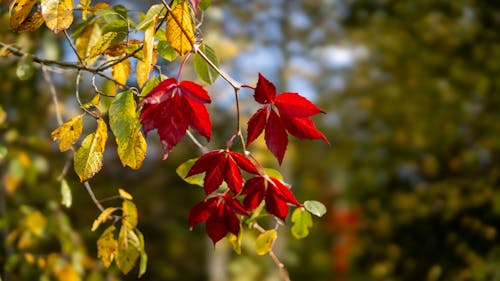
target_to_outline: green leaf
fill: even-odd
[[[273,177],[280,180],[284,182],[284,179],[282,175],[278,170],[270,168],[264,168],[265,171],[268,176]]]
[[[117,145],[117,151],[120,159],[123,166],[128,166],[133,169],[138,169],[141,167],[146,154],[146,142],[140,130],[140,125],[136,110],[136,105],[132,91],[125,91],[119,93],[114,99],[109,108],[109,118],[110,126],[115,138]]]
[[[255,245],[256,251],[258,255],[264,255],[268,253],[271,250],[273,243],[277,237],[277,231],[273,229],[264,232],[259,235],[256,240]]]
[[[307,237],[309,233],[309,228],[311,228],[313,224],[311,215],[307,211],[302,209],[303,208],[297,208],[293,213],[291,219],[292,223],[294,223],[292,227],[291,228],[292,235],[297,239],[301,239]]]
[[[163,58],[169,61],[173,61],[174,59],[178,57],[177,51],[166,41],[162,40],[160,40],[157,45],[157,50],[159,55]]]
[[[197,185],[203,187],[205,173],[202,173],[191,176],[186,178],[185,176],[186,176],[191,168],[198,159],[199,158],[193,158],[195,159],[190,159],[186,161],[177,167],[176,171],[179,176],[186,182],[190,184]]]
[[[60,188],[61,196],[61,204],[68,208],[71,207],[72,203],[72,195],[71,190],[66,180],[64,179],[62,179]]]
[[[97,241],[97,255],[101,260],[106,268],[110,266],[117,252],[118,244],[114,237],[115,226],[111,225],[102,234]]]
[[[193,63],[195,71],[200,78],[200,79],[209,84],[214,83],[218,76],[218,72],[205,61],[199,54],[195,54],[193,59]],[[219,66],[219,62],[214,50],[206,44],[200,45],[200,49],[213,64],[218,67]]]
[[[74,157],[74,169],[77,174],[82,182],[83,182],[93,177],[96,173],[100,171],[103,165],[103,155],[107,138],[107,127],[105,123],[102,119],[97,119],[98,125],[96,131],[93,133],[88,135],[83,141],[81,147],[77,151]]]
[[[159,84],[160,80],[160,78],[156,76],[154,77],[153,77],[146,82],[141,91],[141,92],[140,96],[143,97],[147,95],[151,90]]]
[[[91,230],[94,231],[103,223],[107,220],[114,211],[118,210],[118,208],[114,207],[108,207],[101,212],[97,219],[93,222]]]
[[[123,213],[122,224],[130,228],[130,229],[134,229],[137,225],[138,221],[138,216],[137,209],[135,205],[132,201],[128,200],[124,200],[122,204],[122,209]]]
[[[320,201],[309,200],[304,202],[304,206],[306,210],[310,212],[312,214],[318,217],[322,217],[326,212],[326,208],[323,203],[319,202]]]
[[[162,4],[155,4],[157,5],[152,5],[147,12],[143,20],[137,25],[136,29],[139,30],[143,30],[143,31],[152,23],[155,18],[156,17],[160,18],[166,15],[167,10],[166,10]]]
[[[119,233],[118,240],[118,247],[115,259],[116,264],[121,271],[126,274],[134,267],[139,257],[140,253],[140,242],[138,237],[134,231],[126,226],[127,225],[122,225]]]
[[[31,78],[35,72],[35,69],[33,63],[33,57],[30,55],[24,55],[18,62],[16,70],[16,74],[19,79],[23,81],[27,80]]]
[[[135,230],[134,230],[137,235],[139,239],[140,245],[139,243],[140,251],[139,269],[138,276],[139,278],[146,272],[147,266],[148,257],[146,252],[145,251],[145,246],[143,234],[136,228]]]
[[[198,5],[198,8],[203,11],[207,9],[210,5],[211,4],[211,0],[201,0]]]

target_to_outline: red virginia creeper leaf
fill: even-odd
[[[153,129],[157,129],[159,136],[164,148],[164,159],[166,159],[171,149],[184,137],[189,125],[208,140],[211,138],[211,124],[209,115],[204,104],[212,102],[207,92],[199,85],[190,81],[181,81],[179,84],[175,78],[170,78],[163,81],[150,91],[143,101],[140,119],[143,129],[146,134]]]
[[[252,115],[248,123],[247,134],[247,146],[256,139],[262,132],[265,128],[265,138],[267,147],[274,155],[281,165],[287,147],[288,139],[287,132],[301,139],[322,139],[325,143],[330,144],[325,136],[315,127],[314,122],[308,118],[323,111],[307,99],[296,93],[291,93],[287,92],[276,95],[276,91],[275,86],[259,73],[259,79],[255,88],[254,99],[265,106]]]
[[[256,167],[244,156],[238,153],[225,150],[216,150],[205,154],[196,161],[187,174],[186,177],[205,172],[204,183],[204,190],[207,195],[216,190],[222,183],[224,180],[228,185],[229,189],[234,193],[239,193],[243,184],[243,179],[241,173],[240,168],[250,173],[258,174]]]
[[[191,209],[189,217],[190,226],[192,227],[196,224],[201,222],[206,221],[206,229],[207,233],[213,242],[215,244],[229,232],[238,235],[240,228],[240,221],[236,214],[249,215],[240,203],[230,195],[226,193],[227,194],[220,194],[217,196],[209,198],[197,204]]]

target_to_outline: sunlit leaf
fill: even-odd
[[[118,189],[120,197],[122,197],[124,199],[131,200],[133,199],[132,195],[127,192],[124,190],[120,188],[119,187],[119,191]]]
[[[83,115],[79,115],[74,117],[60,126],[51,133],[51,137],[53,141],[59,140],[59,149],[61,152],[66,151],[71,148],[71,146],[77,142],[81,135],[83,126],[82,121]]]
[[[136,103],[135,103],[132,91],[125,91],[117,94],[117,95],[111,104],[109,110],[109,119],[111,129],[114,135],[118,146],[117,151],[123,166],[128,166],[134,169],[140,168],[145,157],[146,153],[146,142],[140,130],[140,125],[136,111]]]
[[[47,27],[56,33],[66,29],[70,26],[73,21],[73,0],[40,0],[41,4],[41,11]]]
[[[130,73],[130,63],[129,59],[126,59],[117,64],[113,65],[112,70],[112,75],[114,79],[118,82],[122,84],[126,84],[127,79]]]
[[[108,32],[104,34],[103,34],[92,47],[89,54],[88,58],[93,58],[101,54],[105,53],[106,49],[112,45],[113,41],[118,35],[116,32]]]
[[[75,45],[77,52],[81,58],[83,58],[84,63],[90,65],[95,62],[96,58],[91,59],[90,54],[93,48],[97,43],[101,37],[101,30],[96,22],[93,22],[85,26],[80,35],[75,37]]]
[[[114,211],[118,210],[118,208],[114,207],[108,207],[101,212],[97,219],[93,222],[91,230],[94,231],[103,223],[107,220]]]
[[[137,226],[138,218],[137,209],[135,205],[132,201],[128,200],[124,200],[122,204],[122,209],[123,215],[122,220],[122,224],[126,226],[131,229],[133,229]]]
[[[242,229],[240,229],[240,231],[237,236],[230,232],[228,234],[228,240],[230,243],[234,251],[239,255],[241,255],[241,251],[242,235]]]
[[[204,183],[204,181],[205,173],[196,174],[186,178],[186,176],[191,168],[194,164],[199,158],[193,158],[195,159],[190,159],[186,161],[177,167],[176,171],[180,178],[190,184],[197,185],[203,187]]]
[[[107,138],[107,127],[105,122],[101,119],[97,119],[98,126],[95,132],[87,136],[83,141],[81,147],[77,151],[74,157],[74,169],[77,174],[82,182],[87,180],[93,177],[96,173],[100,171],[103,165],[103,155]]]
[[[66,180],[64,179],[62,179],[60,188],[61,196],[61,204],[66,207],[68,208],[71,207],[72,203],[72,195],[71,190]]]
[[[291,220],[293,224],[291,228],[292,235],[297,239],[301,239],[307,237],[309,233],[309,228],[311,228],[313,224],[311,214],[305,210],[301,208],[296,208],[291,217]]]
[[[168,14],[167,19],[166,32],[166,36],[167,40],[173,48],[177,51],[179,55],[183,55],[192,49],[195,41],[194,37],[193,24],[188,3],[184,1],[174,7],[171,13]]]
[[[142,66],[141,68],[137,67],[137,81],[140,88],[147,80],[151,71],[154,58],[153,59],[154,51],[153,53],[154,45],[154,37],[155,33],[156,17],[154,17],[152,21],[144,33],[143,50],[143,58],[141,62]]]
[[[54,271],[57,281],[79,281],[81,280],[79,276],[74,267],[70,264],[66,264],[61,268],[56,268]]]
[[[277,237],[277,231],[273,229],[264,232],[259,235],[256,240],[255,244],[255,248],[258,255],[264,255],[271,251],[274,242]]]
[[[268,176],[276,178],[282,181],[284,181],[284,179],[282,175],[278,170],[270,168],[264,168],[265,171]]]
[[[218,76],[218,72],[205,61],[199,54],[195,54],[193,58],[193,65],[196,72],[200,79],[209,84],[214,83]],[[214,50],[209,46],[205,44],[200,46],[200,49],[213,64],[218,67],[219,66],[219,62]]]
[[[111,225],[103,232],[97,241],[97,255],[101,260],[106,268],[110,266],[116,254],[118,247],[118,243],[114,237],[115,226]]]
[[[318,217],[322,217],[326,212],[326,208],[322,202],[312,200],[308,200],[304,202],[304,206],[306,210],[310,212],[312,214]]]
[[[9,24],[9,29],[14,29],[14,30],[18,28],[28,16],[32,10],[33,6],[39,1],[37,0],[14,0],[10,3],[9,10],[10,19]]]
[[[118,249],[116,254],[115,259],[116,264],[121,271],[126,274],[134,267],[139,257],[140,253],[140,242],[138,237],[134,231],[126,226],[127,225],[122,225],[119,233],[118,242]]]

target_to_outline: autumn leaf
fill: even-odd
[[[226,150],[216,150],[205,154],[196,161],[186,176],[189,177],[196,174],[205,173],[204,182],[204,186],[205,194],[209,194],[216,190],[222,183],[224,180],[228,185],[229,189],[236,194],[240,192],[243,182],[243,180],[240,168],[250,173],[259,174],[254,164],[243,155],[239,153]]]
[[[16,30],[17,30],[20,25],[25,21],[31,12],[34,6],[38,1],[39,0],[14,0],[10,3],[9,8],[9,13],[10,17],[9,24],[9,29]]]
[[[101,54],[104,54],[107,49],[108,48],[112,45],[113,41],[118,35],[116,32],[108,32],[99,37],[99,39],[92,46],[89,53],[88,58],[91,59]]]
[[[296,93],[291,93],[287,92],[276,95],[276,90],[275,86],[259,73],[259,77],[257,85],[255,89],[254,98],[257,102],[266,105],[252,115],[248,122],[247,137],[247,145],[251,144],[265,129],[265,139],[267,147],[271,151],[281,165],[288,143],[288,133],[300,139],[322,139],[325,143],[329,144],[328,140],[315,126],[313,122],[309,117],[322,112],[318,107],[305,98]]]
[[[138,218],[137,209],[135,205],[132,201],[128,200],[124,200],[122,204],[122,211],[123,213],[122,224],[132,229],[136,227],[138,222]]]
[[[73,0],[41,0],[41,11],[46,24],[48,28],[57,33],[68,28],[72,24],[73,20]]]
[[[172,11],[168,14],[167,18],[166,29],[166,38],[172,47],[177,51],[179,55],[183,55],[192,49],[195,41],[194,37],[193,24],[188,3],[185,0],[174,7]]]
[[[246,196],[243,203],[247,210],[253,210],[258,207],[263,200],[265,201],[265,208],[267,212],[274,215],[284,221],[288,213],[288,204],[292,204],[300,207],[300,203],[295,198],[293,194],[283,182],[273,177],[265,176],[258,176],[251,179],[246,182],[241,193]]]
[[[90,59],[90,55],[92,50],[97,43],[101,37],[101,30],[99,26],[96,22],[93,22],[84,27],[84,28],[80,35],[75,39],[75,46],[78,54],[83,60],[85,64],[90,65],[95,62],[96,58]]]
[[[313,225],[311,214],[305,210],[301,208],[296,208],[291,217],[291,220],[293,224],[291,228],[292,235],[297,239],[301,239],[307,237],[309,233],[309,227],[310,229]]]
[[[112,66],[112,72],[113,80],[114,78],[117,82],[125,85],[127,81],[127,79],[130,73],[130,59],[126,59]]]
[[[59,140],[59,150],[62,152],[66,151],[71,148],[71,146],[77,142],[81,135],[83,126],[82,121],[83,115],[79,115],[74,117],[65,123],[60,126],[51,133],[51,137],[53,141]]]
[[[277,237],[277,231],[273,229],[271,229],[260,234],[257,238],[255,242],[255,248],[258,255],[264,255],[270,252],[272,248],[273,244]]]
[[[112,213],[119,209],[116,207],[109,207],[105,209],[104,209],[97,218],[98,219],[95,219],[92,225],[91,231],[95,231],[98,227],[108,219],[109,219]]]
[[[132,91],[125,91],[117,94],[110,106],[109,111],[109,123],[116,140],[117,146],[117,151],[121,162],[124,166],[128,166],[134,169],[140,168],[145,157],[146,153],[146,142],[140,130],[140,125],[136,111],[136,105]]]
[[[103,155],[107,138],[107,127],[105,122],[101,119],[97,119],[98,126],[95,132],[87,136],[83,141],[81,147],[77,151],[74,157],[74,169],[77,174],[82,182],[87,180],[94,176],[101,169],[103,165]]]
[[[229,232],[235,235],[238,235],[240,228],[240,222],[236,214],[247,215],[248,214],[241,204],[229,194],[225,193],[226,194],[219,194],[218,196],[209,198],[197,204],[190,210],[189,219],[190,228],[192,229],[195,225],[202,222],[206,222],[206,229],[207,233],[213,242],[215,244]]]
[[[115,226],[111,225],[103,232],[97,241],[97,255],[101,260],[106,268],[110,266],[116,254],[118,246],[118,243],[114,237]]]
[[[44,22],[42,14],[39,10],[27,18],[18,26],[14,29],[17,32],[29,32],[37,30],[43,23]]]
[[[156,24],[156,18],[155,16],[149,26],[144,33],[143,50],[142,48],[143,54],[143,59],[139,62],[144,66],[140,67],[137,67],[137,82],[140,88],[146,82],[152,69],[152,65],[154,60],[153,56],[154,54],[153,50],[154,48],[154,39]]]
[[[134,267],[139,257],[141,251],[139,238],[135,232],[131,229],[125,225],[122,225],[119,232],[118,241],[118,246],[116,254],[115,259],[116,264],[121,271],[126,274]]]
[[[175,78],[170,78],[161,82],[154,88],[149,93],[144,99],[142,103],[142,109],[140,119],[143,129],[146,134],[153,129],[157,129],[164,149],[164,159],[166,159],[171,150],[183,137],[186,133],[188,127],[195,129],[198,133],[209,140],[211,136],[211,124],[208,112],[204,104],[212,102],[207,92],[199,85],[190,81],[181,81],[179,84]]]

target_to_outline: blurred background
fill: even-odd
[[[276,252],[289,269],[292,280],[352,281],[363,280],[500,280],[500,63],[500,2],[493,0],[324,0],[312,1],[286,0],[222,1],[213,0],[202,25],[204,41],[215,49],[223,69],[242,82],[254,86],[259,71],[276,84],[278,91],[298,92],[317,103],[327,113],[313,118],[332,144],[329,148],[319,141],[297,141],[293,137],[281,168],[266,150],[262,139],[250,147],[269,166],[280,170],[300,201],[319,200],[329,208],[326,216],[314,220],[314,226],[307,238],[297,241],[291,236],[287,225],[279,235]],[[121,275],[113,264],[108,271],[97,261],[95,242],[100,232],[90,232],[91,222],[100,214],[71,169],[66,178],[74,196],[71,208],[62,207],[59,177],[67,159],[50,139],[50,133],[57,125],[50,93],[39,67],[20,67],[17,58],[0,56],[0,157],[1,161],[0,228],[1,245],[0,262],[3,280],[63,280],[67,263],[86,280],[136,280],[136,269],[127,276]],[[214,250],[201,225],[190,232],[187,220],[189,209],[204,197],[201,189],[187,184],[176,175],[175,168],[187,159],[199,156],[195,146],[186,139],[174,149],[166,161],[161,161],[158,137],[150,133],[147,159],[139,171],[122,168],[110,138],[103,171],[90,181],[98,198],[113,196],[121,187],[133,195],[139,211],[139,228],[144,234],[149,257],[148,270],[141,280],[200,280],[223,281],[280,280],[276,267],[268,256],[257,256],[253,248],[251,231],[243,242],[243,256],[236,255],[225,239]],[[7,2],[1,6],[0,41],[15,44],[42,57],[76,61],[62,36],[55,36],[44,27],[34,34],[14,34],[8,30]],[[220,79],[208,89],[214,100],[210,108],[215,129],[210,148],[221,148],[230,135],[226,126],[234,120],[233,89]],[[65,121],[80,112],[74,99],[74,71],[58,70],[52,73]],[[116,1],[131,8],[130,15],[145,12],[154,1]],[[249,91],[241,91],[244,122],[256,108]],[[178,61],[162,64],[165,75],[176,75]],[[85,76],[81,86],[82,95],[91,98],[90,78]],[[26,228],[36,235],[12,242],[12,232],[25,233]],[[186,69],[184,79],[196,79],[192,70]],[[56,273],[47,274],[47,267],[60,268]],[[113,86],[102,82],[101,88],[111,91]]]

